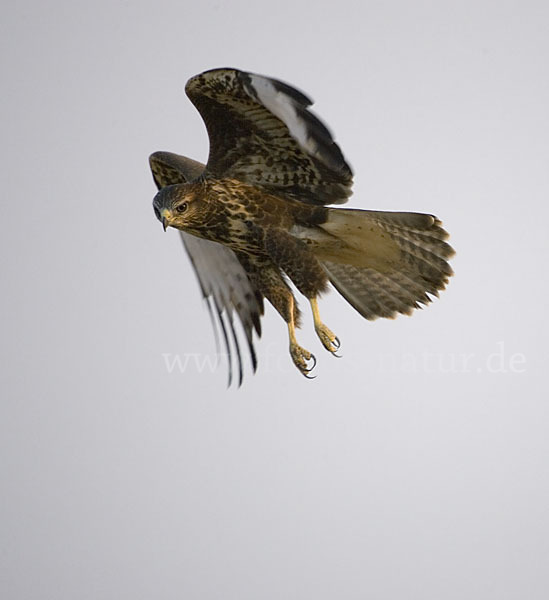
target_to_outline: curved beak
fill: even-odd
[[[164,231],[166,231],[167,227],[171,224],[170,223],[172,216],[172,214],[170,210],[166,208],[163,208],[160,213],[161,217],[161,221],[163,226]]]

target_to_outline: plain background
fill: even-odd
[[[6,2],[0,25],[2,74],[1,331],[0,500],[0,596],[7,599],[332,599],[546,599],[549,593],[547,336],[549,145],[549,8],[544,1],[406,2],[119,2],[35,2]],[[334,292],[321,301],[322,317],[341,339],[343,358],[337,361],[321,349],[308,318],[299,339],[318,356],[317,379],[308,382],[290,365],[285,325],[269,306],[258,348],[260,367],[254,378],[249,371],[242,389],[226,389],[226,363],[213,370],[200,363],[215,358],[215,344],[208,315],[175,230],[164,234],[150,207],[155,191],[146,160],[152,150],[170,150],[205,161],[209,145],[202,121],[182,91],[185,81],[195,73],[218,66],[232,66],[287,80],[316,99],[315,111],[330,126],[356,174],[352,207],[433,212],[443,219],[456,249],[455,276],[439,300],[410,318],[367,323]],[[164,357],[179,357],[187,366],[170,374]]]

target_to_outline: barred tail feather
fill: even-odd
[[[455,252],[445,240],[449,237],[439,220],[432,215],[416,213],[399,213],[342,209],[330,209],[327,222],[321,225],[322,230],[329,235],[313,244],[313,249],[327,273],[332,284],[358,312],[368,319],[374,319],[378,317],[394,318],[398,313],[409,314],[415,309],[429,303],[444,288],[453,272],[447,261]]]

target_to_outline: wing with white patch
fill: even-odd
[[[212,323],[216,332],[214,311],[217,317],[225,345],[229,367],[229,386],[232,379],[232,368],[233,362],[231,350],[233,346],[237,356],[237,365],[240,385],[243,375],[242,357],[233,319],[234,311],[238,315],[245,333],[254,372],[257,366],[257,360],[253,342],[254,330],[259,337],[261,333],[260,319],[263,313],[263,298],[252,285],[245,271],[232,250],[217,243],[202,239],[180,231],[181,238],[191,261],[212,318]],[[196,178],[204,171],[204,164],[185,157],[166,152],[155,152],[149,159],[151,170],[156,184],[159,189],[168,185],[183,183]]]
[[[205,175],[213,177],[230,177],[303,202],[325,205],[345,203],[351,194],[352,172],[343,155],[328,129],[308,108],[313,103],[303,93],[280,81],[234,69],[214,69],[191,78],[185,88],[187,94],[200,113],[206,125],[210,142],[210,151]]]

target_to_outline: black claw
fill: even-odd
[[[310,368],[304,369],[305,373],[310,373],[315,367],[317,363],[317,362],[316,358],[314,354],[311,354],[311,356],[310,360],[314,361],[313,362],[313,364]]]
[[[341,344],[339,338],[336,336],[333,342],[333,343],[335,347],[336,351],[341,347]]]

